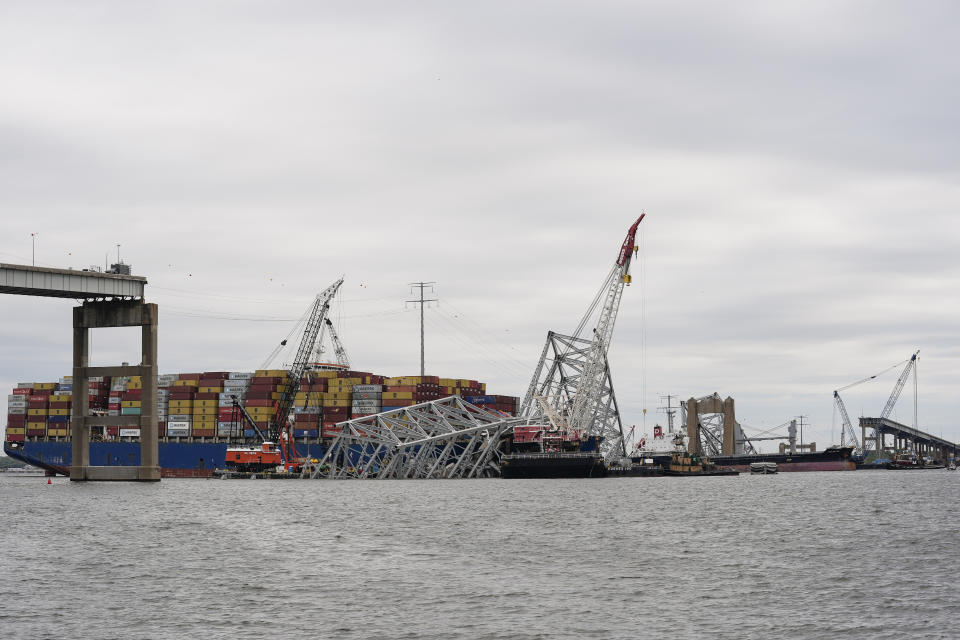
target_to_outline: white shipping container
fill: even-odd
[[[27,411],[26,405],[21,407],[8,407],[8,414],[15,415],[26,415]]]
[[[120,410],[118,409],[108,409],[107,414],[109,416],[116,416],[120,415]]]
[[[168,423],[167,432],[167,437],[190,437],[190,428],[172,427]]]
[[[322,413],[322,407],[314,405],[315,406],[301,407],[294,407],[294,413],[299,414],[318,414]]]
[[[189,425],[192,421],[192,415],[188,414],[169,414],[168,419],[172,422],[183,422]]]
[[[231,372],[227,375],[229,380],[248,380],[253,377],[253,372]]]
[[[121,428],[119,431],[119,435],[122,437],[139,437],[141,429],[137,428]]]
[[[353,392],[382,392],[383,388],[383,385],[353,385]]]
[[[34,383],[30,382],[25,382],[27,383],[18,383],[17,388],[28,388],[32,389]]]
[[[99,383],[104,381],[104,377],[102,376],[93,376],[95,377],[90,377],[88,378],[88,382],[93,383]]]

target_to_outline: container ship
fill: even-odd
[[[216,469],[227,469],[227,448],[261,446],[260,434],[241,418],[238,406],[242,406],[265,434],[291,377],[289,371],[281,369],[246,372],[211,372],[158,375],[157,403],[159,460],[162,477],[211,477]],[[330,442],[340,433],[339,422],[455,395],[463,396],[466,401],[511,415],[516,413],[517,397],[486,394],[486,384],[475,380],[419,376],[389,377],[330,365],[305,372],[293,403],[293,437],[298,454],[311,458],[322,458]],[[70,375],[53,382],[19,383],[9,396],[4,453],[53,474],[68,475],[72,459],[71,436],[72,399],[75,392]],[[141,411],[142,382],[138,377],[90,378],[88,392],[90,415],[139,415]],[[93,425],[91,429],[90,464],[98,466],[138,466],[140,462],[140,429]]]

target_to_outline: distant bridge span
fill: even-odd
[[[927,455],[944,460],[958,457],[959,445],[955,443],[886,418],[861,417],[859,421],[862,434],[862,441],[865,445],[869,439],[875,440],[875,449],[879,455],[883,452],[894,452],[905,448],[907,443],[912,443],[914,449],[918,454]],[[888,436],[894,436],[892,445],[888,444]]]

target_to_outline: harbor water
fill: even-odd
[[[584,480],[360,481],[166,480],[156,484],[84,483],[0,474],[3,526],[0,535],[0,626],[4,638],[489,638],[959,638],[960,539],[957,533],[960,472],[937,471],[803,473],[709,478],[615,478]]]

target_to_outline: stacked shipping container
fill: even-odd
[[[339,370],[308,371],[302,379],[292,407],[294,438],[312,440],[335,437],[341,430],[335,425],[350,419],[402,408],[452,395],[461,395],[467,401],[506,413],[515,414],[517,398],[485,395],[486,385],[474,380],[420,376],[386,377],[366,372]],[[246,372],[213,372],[158,375],[157,405],[158,437],[174,441],[184,438],[250,439],[257,437],[233,407],[235,399],[244,407],[262,431],[266,431],[290,382],[289,373],[283,369]],[[73,395],[72,380],[66,376],[57,383],[20,383],[8,397],[7,440],[69,438]],[[91,415],[140,415],[142,411],[142,381],[138,376],[90,379],[88,393]],[[106,427],[104,435],[113,438],[138,438],[141,430],[132,428]]]

